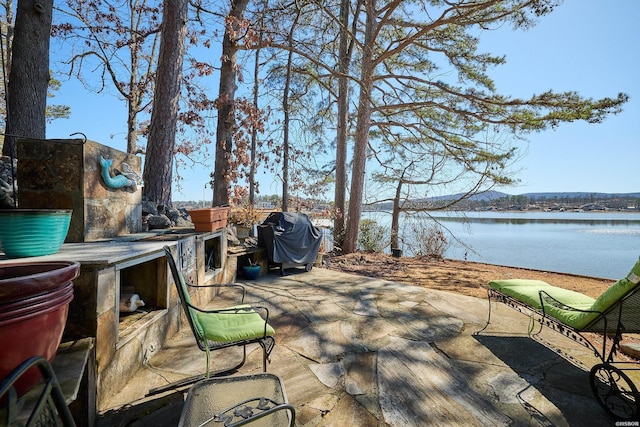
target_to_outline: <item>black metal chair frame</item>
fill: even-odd
[[[75,427],[75,423],[70,411],[67,406],[65,399],[52,367],[43,356],[34,356],[23,363],[4,379],[0,385],[0,398],[3,402],[4,407],[0,411],[3,415],[0,421],[0,425],[9,426],[17,425],[32,426],[50,425],[54,426]],[[15,387],[16,382],[22,378],[30,370],[35,367],[40,371],[44,382],[36,385],[22,397],[18,396]],[[26,398],[34,399],[35,403],[25,424],[17,423],[23,415],[23,403]]]
[[[601,361],[590,369],[589,378],[591,389],[599,404],[610,414],[619,419],[640,421],[640,394],[636,386],[624,371],[640,371],[640,364],[636,362],[613,360],[620,350],[620,344],[624,333],[640,333],[640,284],[635,286],[603,312],[581,310],[571,307],[552,297],[541,289],[539,293],[542,310],[538,309],[494,289],[488,289],[489,310],[486,324],[477,334],[481,333],[489,326],[491,319],[491,301],[500,302],[528,316],[531,322],[528,333],[533,338],[537,338],[544,326],[569,338],[575,342],[593,351],[595,356]],[[545,313],[545,306],[553,306],[567,310],[585,313],[593,313],[598,314],[588,325],[578,330]],[[597,346],[584,334],[593,333],[602,336],[602,346]],[[554,351],[576,365],[582,365],[574,357],[554,347]],[[536,323],[540,324],[538,331],[532,334]]]
[[[191,330],[196,340],[198,347],[207,354],[207,370],[206,374],[192,377],[161,387],[150,390],[149,395],[155,394],[175,388],[192,384],[210,376],[221,376],[233,373],[243,366],[246,360],[246,345],[259,343],[263,351],[263,372],[266,372],[270,354],[276,344],[273,336],[267,335],[267,328],[269,316],[268,307],[243,305],[246,293],[245,289],[242,285],[234,284],[193,285],[186,282],[179,270],[170,248],[164,245],[164,249],[183,310],[188,321]],[[191,310],[195,310],[204,313],[215,313],[232,315],[245,313],[249,311],[262,312],[264,321],[264,332],[261,337],[229,342],[217,342],[209,340],[202,336],[195,325]],[[240,304],[243,308],[204,309],[189,303],[187,294],[189,288],[235,288],[241,290],[242,298]],[[218,350],[237,346],[243,346],[243,353],[242,358],[235,366],[211,373],[209,371],[210,359],[209,355],[210,351]]]
[[[186,426],[185,415],[185,410],[198,399],[197,394],[202,392],[216,383],[224,382],[237,385],[239,387],[247,387],[247,384],[265,376],[277,379],[279,384],[278,391],[282,396],[273,395],[269,396],[261,395],[262,390],[258,391],[256,395],[234,403],[228,407],[221,409],[211,416],[204,420],[199,420],[200,426],[217,425],[222,424],[226,427],[237,427],[253,423],[263,418],[278,412],[286,412],[288,419],[287,426],[291,427],[295,425],[296,412],[294,407],[288,402],[280,378],[274,374],[264,373],[264,374],[208,379],[198,383],[188,393],[178,427]],[[197,388],[199,393],[193,393]]]

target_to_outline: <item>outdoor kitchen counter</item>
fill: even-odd
[[[171,229],[145,232],[115,237],[108,240],[78,243],[65,243],[56,254],[36,257],[9,259],[4,254],[0,254],[0,264],[7,262],[40,261],[76,261],[88,266],[100,266],[114,264],[140,257],[160,254],[164,245],[174,246],[177,241],[194,236],[198,239],[203,239],[215,234],[215,232],[196,232],[190,228],[180,229]]]
[[[96,371],[90,376],[92,392],[98,405],[119,391],[126,383],[127,379],[142,367],[145,355],[152,354],[163,346],[164,342],[178,330],[180,321],[180,308],[167,267],[163,246],[168,245],[179,256],[181,264],[190,283],[202,285],[220,283],[226,264],[226,233],[224,229],[211,232],[195,232],[193,228],[174,228],[170,229],[138,233],[90,242],[64,244],[55,255],[10,259],[0,255],[0,266],[16,263],[26,264],[55,261],[80,262],[80,275],[73,280],[73,299],[70,303],[63,339],[93,338],[95,342],[91,358]],[[197,301],[208,302],[213,298],[215,290],[211,288],[193,292],[192,298]],[[126,304],[135,295],[146,304],[132,311]]]

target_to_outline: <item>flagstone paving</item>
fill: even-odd
[[[526,335],[528,319],[507,307],[497,306],[493,309],[491,326],[480,335],[475,334],[486,322],[488,301],[475,298],[315,268],[310,272],[292,269],[287,276],[272,274],[244,283],[247,287],[249,303],[270,307],[270,322],[276,330],[276,346],[267,370],[281,376],[290,402],[296,407],[297,426],[508,426],[549,426],[614,425],[614,421],[600,407],[591,393],[586,370],[598,361],[588,350],[551,331],[542,333],[543,338],[583,362],[581,369]],[[189,330],[183,330],[161,349],[117,397],[103,405],[99,425],[176,425],[187,389],[146,397],[149,389],[204,371],[205,354],[198,350]],[[261,372],[261,350],[257,346],[251,348],[247,363],[236,375]],[[239,349],[213,352],[213,370],[224,366]]]

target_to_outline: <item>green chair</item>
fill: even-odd
[[[164,250],[176,286],[181,304],[192,332],[200,349],[206,353],[206,373],[204,377],[226,375],[237,371],[246,361],[246,345],[258,343],[263,351],[263,371],[266,373],[268,358],[275,345],[274,335],[275,331],[268,323],[269,312],[267,307],[244,305],[245,292],[244,287],[237,284],[196,286],[188,284],[177,265],[170,248],[165,245]],[[197,287],[231,287],[243,290],[240,305],[225,308],[207,309],[197,307],[192,303],[188,289]],[[235,346],[243,346],[243,352],[242,358],[235,366],[210,374],[210,352]],[[184,380],[174,385],[152,390],[149,394],[154,394],[168,389],[193,383],[203,378],[203,375]],[[264,319],[259,313],[264,313]]]

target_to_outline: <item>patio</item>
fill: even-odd
[[[588,350],[554,332],[544,331],[541,337],[575,358],[573,365],[540,342],[526,336],[528,322],[526,317],[504,306],[495,306],[491,326],[480,335],[474,334],[486,324],[487,300],[315,268],[310,272],[292,269],[284,278],[274,273],[246,282],[249,303],[268,306],[270,310],[269,322],[276,330],[276,346],[267,370],[281,377],[291,404],[295,407],[297,426],[325,426],[518,425],[552,425],[556,426],[611,425],[615,422],[597,403],[589,388],[588,369],[598,361]],[[184,328],[170,340],[169,345],[149,355],[145,367],[132,378],[122,392],[101,407],[98,425],[141,425],[172,426],[177,424],[187,389],[180,389],[146,397],[149,390],[204,371],[205,355],[197,347],[190,331]],[[257,345],[251,348],[247,363],[238,374],[261,372],[261,352]],[[221,368],[236,349],[212,352],[213,369]]]

